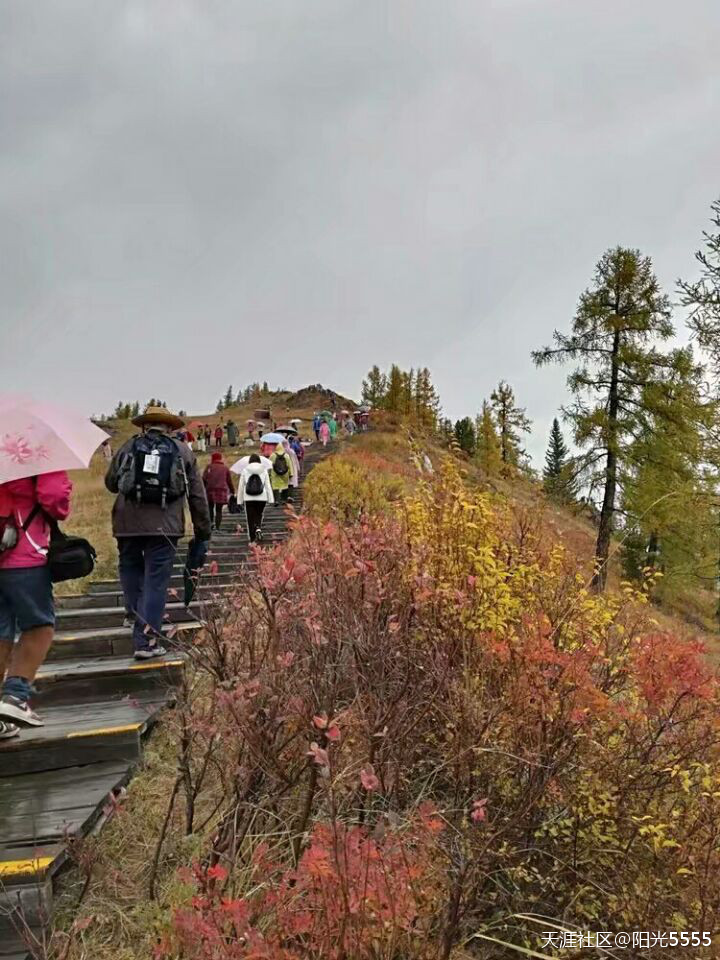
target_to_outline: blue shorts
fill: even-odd
[[[33,567],[0,569],[0,641],[12,641],[17,633],[43,626],[55,626],[55,617],[52,584],[48,565]]]

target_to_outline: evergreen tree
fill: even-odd
[[[501,472],[507,476],[512,472],[512,468],[518,468],[526,453],[520,446],[521,434],[530,432],[530,421],[525,414],[525,409],[517,406],[512,388],[502,379],[491,395],[491,405],[495,415],[500,445],[500,453],[502,465]]]
[[[571,460],[560,427],[558,419],[554,417],[545,458],[545,467],[543,471],[544,488],[550,497],[560,502],[570,502],[576,499],[577,493],[577,484]]]
[[[232,385],[229,385],[224,396],[223,401],[223,408],[226,409],[232,406],[234,394]]]
[[[491,406],[488,402],[484,400],[481,412],[476,419],[476,456],[481,467],[487,476],[495,476],[500,473],[502,462],[501,457],[500,444]]]
[[[132,406],[131,413],[132,418],[139,416],[140,410],[140,405],[139,401],[135,401]]]
[[[473,421],[468,417],[464,417],[463,419],[456,421],[454,428],[454,434],[460,449],[472,456],[475,451],[475,445],[476,441]]]
[[[268,382],[264,380],[262,387],[262,394],[266,397],[269,393],[269,389]]]
[[[682,305],[690,308],[689,326],[701,347],[708,353],[716,379],[720,379],[720,199],[712,204],[712,218],[714,232],[705,231],[703,236],[706,247],[696,253],[696,259],[700,265],[700,280],[693,282],[679,281]]]
[[[573,425],[577,444],[588,449],[586,461],[592,491],[599,485],[602,489],[602,503],[597,536],[595,586],[603,590],[607,577],[607,563],[614,526],[620,475],[627,461],[626,450],[649,397],[643,393],[643,385],[651,381],[660,382],[674,363],[676,355],[660,353],[654,343],[665,341],[673,334],[669,300],[661,291],[650,260],[635,250],[618,247],[606,252],[597,265],[593,284],[581,296],[570,335],[554,332],[555,347],[546,347],[532,354],[538,366],[553,361],[576,361],[577,365],[567,381],[575,402],[566,413]]]

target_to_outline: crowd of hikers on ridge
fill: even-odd
[[[245,516],[249,543],[257,544],[263,540],[262,524],[266,509],[291,505],[301,479],[306,447],[315,442],[326,446],[342,432],[348,436],[368,428],[369,410],[315,413],[312,423],[313,438],[300,438],[298,418],[264,433],[266,423],[258,419],[248,420],[245,439],[234,421],[188,428],[183,418],[164,407],[149,406],[131,422],[141,430],[113,452],[109,438],[102,441],[101,454],[108,463],[104,484],[115,497],[111,513],[112,532],[117,543],[119,576],[125,604],[124,627],[132,629],[134,658],[141,661],[166,655],[163,636],[168,592],[180,541],[184,537],[186,505],[193,530],[184,562],[184,604],[190,606],[207,557],[212,529],[220,530],[225,509]],[[53,577],[48,556],[54,529],[70,516],[72,485],[66,469],[0,482],[0,740],[19,735],[21,726],[42,726],[44,721],[32,707],[33,682],[52,645],[55,627]],[[230,449],[244,444],[249,452],[228,467],[223,455],[224,441]],[[204,453],[212,448],[210,462],[201,473],[194,450]]]

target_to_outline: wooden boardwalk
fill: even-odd
[[[122,625],[125,614],[119,580],[93,582],[86,594],[58,600],[56,641],[35,683],[38,693],[35,703],[46,723],[43,727],[22,729],[20,737],[0,743],[0,960],[24,960],[28,957],[27,938],[21,932],[25,923],[36,934],[49,927],[52,914],[53,878],[68,860],[67,841],[101,828],[114,797],[120,794],[140,761],[146,738],[172,699],[185,667],[184,655],[168,645],[168,655],[141,663],[132,658],[132,631]],[[213,534],[208,564],[217,563],[217,574],[204,573],[197,601],[188,612],[175,596],[182,596],[182,543],[171,584],[167,613],[179,634],[202,629],[197,618],[204,598],[220,596],[231,587],[248,558],[249,548],[243,516],[225,514],[222,530]],[[263,526],[264,546],[287,538],[288,510],[268,506]],[[306,452],[305,475],[326,452],[314,445]],[[302,502],[302,483],[292,506],[299,512]]]

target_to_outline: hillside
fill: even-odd
[[[476,466],[390,416],[378,415],[371,432],[339,443],[307,479],[304,514],[287,544],[263,552],[227,604],[219,605],[191,646],[187,688],[171,719],[147,749],[145,772],[136,777],[105,832],[79,862],[91,864],[69,960],[154,956],[163,960],[242,960],[253,955],[278,960],[330,957],[398,960],[493,960],[540,947],[539,918],[553,918],[549,929],[661,929],[668,915],[679,928],[707,929],[720,914],[716,877],[720,856],[715,834],[720,794],[712,764],[720,694],[685,623],[653,612],[644,594],[624,589],[597,596],[588,589],[593,530],[587,521],[555,507],[528,481],[488,483]],[[83,877],[76,871],[64,886],[67,917],[73,916]]]

